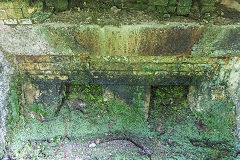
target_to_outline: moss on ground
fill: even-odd
[[[40,104],[30,105],[24,117],[16,122],[10,118],[8,122],[15,122],[14,125],[15,129],[11,131],[12,133],[8,140],[9,140],[9,148],[14,156],[16,155],[24,157],[28,156],[29,151],[21,155],[20,154],[23,149],[25,149],[29,141],[48,141],[55,137],[66,137],[75,138],[84,137],[87,139],[92,139],[103,136],[107,133],[129,133],[143,137],[153,135],[148,128],[144,116],[144,111],[138,108],[125,105],[113,100],[106,103],[103,103],[101,95],[101,87],[98,85],[87,85],[85,86],[73,85],[69,87],[69,92],[66,96],[66,103],[61,108],[58,114],[56,115],[57,107],[46,107]],[[77,100],[79,100],[78,103],[86,103],[85,109],[84,113],[80,110],[72,105],[67,105],[67,102]],[[33,154],[33,149],[30,154]]]
[[[187,159],[234,159],[234,146],[237,141],[234,135],[233,128],[235,128],[235,117],[233,104],[228,102],[214,101],[209,100],[201,104],[203,108],[202,112],[191,111],[186,102],[187,91],[187,87],[179,86],[162,86],[153,90],[154,94],[152,107],[150,110],[150,114],[149,121],[152,129],[158,130],[160,140],[169,152],[169,156],[171,157]]]
[[[188,87],[180,86],[173,86],[153,88],[152,107],[151,105],[148,122],[145,119],[145,114],[143,109],[135,106],[129,106],[114,100],[103,102],[102,89],[100,85],[86,85],[82,86],[77,84],[68,86],[65,94],[65,101],[61,108],[48,106],[48,107],[38,104],[27,107],[24,116],[15,116],[15,114],[10,114],[8,126],[16,128],[13,130],[9,129],[12,133],[8,139],[8,146],[11,154],[18,157],[28,159],[26,157],[48,159],[46,155],[54,157],[55,152],[59,153],[58,158],[64,157],[64,153],[55,148],[66,145],[71,142],[79,142],[79,137],[91,141],[100,137],[104,138],[108,134],[121,133],[130,134],[138,139],[150,140],[146,145],[153,150],[152,159],[170,158],[181,159],[234,159],[234,146],[237,141],[234,136],[232,130],[235,124],[233,119],[234,115],[232,111],[233,107],[231,103],[219,102],[221,101],[203,103],[204,111],[200,113],[193,112],[187,105],[186,98],[188,91]],[[11,97],[14,102],[10,107],[14,106],[18,106],[17,95],[13,84],[12,88]],[[122,152],[122,154],[113,155],[117,158],[122,158],[131,159],[129,152]],[[89,156],[98,157],[98,154],[93,151]],[[138,155],[140,160],[147,157]],[[18,113],[18,111],[14,110],[10,113]],[[19,117],[16,121],[13,117]],[[130,152],[137,152],[133,150]]]

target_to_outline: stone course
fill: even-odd
[[[102,8],[106,8],[110,5],[115,6],[136,9],[146,9],[149,11],[156,12],[160,14],[169,14],[184,15],[188,15],[190,12],[193,4],[193,0],[135,0],[129,0],[121,1],[123,0],[105,1],[100,1],[97,3],[94,1],[88,1],[84,2],[77,0],[73,0],[69,2],[66,0],[39,0],[35,1],[21,0],[14,0],[12,1],[0,2],[0,19],[20,19],[29,18],[37,11],[43,11],[44,7],[57,12],[65,11],[70,8],[76,7],[87,8],[96,8],[100,7]],[[202,13],[206,13],[214,11],[215,7],[216,0],[207,1],[205,0],[200,0],[200,9]],[[101,6],[100,4],[104,3],[105,4]]]
[[[135,85],[140,83],[142,84],[154,84],[159,85],[165,83],[162,79],[177,77],[184,77],[190,80],[185,83],[196,83],[193,77],[202,77],[201,80],[213,77],[217,72],[221,65],[226,64],[226,61],[221,59],[196,58],[178,57],[165,58],[159,57],[120,57],[112,56],[106,57],[96,56],[56,56],[52,55],[50,56],[16,56],[20,72],[26,73],[32,77],[36,77],[48,79],[58,78],[62,80],[79,81],[83,82],[87,79],[89,80],[84,83],[113,84],[117,84],[122,83]],[[121,76],[128,76],[133,77],[121,81]],[[80,73],[85,73],[85,76],[73,76]],[[139,78],[145,81],[140,82]],[[151,61],[155,59],[155,62]]]

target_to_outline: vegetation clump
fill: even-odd
[[[166,147],[171,157],[179,158],[184,157],[188,159],[226,159],[224,158],[234,159],[235,154],[234,147],[236,140],[234,136],[233,128],[235,128],[235,116],[233,104],[228,102],[216,101],[205,101],[200,105],[203,107],[201,112],[190,109],[186,101],[187,98],[188,88],[183,86],[161,86],[153,89],[152,107],[150,109],[149,121],[152,129],[156,130],[160,139]]]
[[[100,85],[83,85],[73,84],[65,86],[66,88],[61,106],[44,106],[40,104],[36,104],[28,106],[27,113],[20,116],[15,114],[10,114],[9,121],[9,127],[14,125],[15,129],[10,132],[12,132],[8,146],[11,154],[20,158],[34,157],[39,158],[45,158],[52,155],[51,151],[56,149],[60,151],[60,147],[70,143],[85,142],[82,138],[91,142],[95,142],[99,145],[115,140],[124,141],[128,141],[148,153],[138,157],[144,159],[148,158],[157,159],[165,158],[190,159],[234,159],[235,153],[234,148],[236,141],[232,131],[235,125],[233,107],[232,103],[217,101],[213,102],[209,101],[202,104],[203,108],[203,112],[197,112],[189,108],[187,101],[188,86],[160,86],[152,88],[151,103],[148,120],[145,119],[145,110],[138,105],[134,106],[130,106],[113,99],[103,103],[102,88]],[[11,91],[11,97],[16,103],[9,103],[15,106],[18,102],[15,93]],[[118,153],[115,157],[131,158],[131,154],[122,153],[122,155]],[[20,109],[10,113],[21,113],[21,106]],[[99,156],[92,152],[91,158]],[[13,116],[19,117],[16,121]],[[64,158],[59,154],[59,159]],[[11,87],[14,91],[14,86]]]

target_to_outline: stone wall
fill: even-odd
[[[174,77],[186,79],[181,82],[191,83],[193,84],[203,80],[213,77],[218,73],[220,66],[226,63],[225,61],[220,59],[198,58],[164,57],[166,58],[158,57],[131,57],[111,56],[107,57],[99,56],[67,56],[53,55],[51,56],[16,56],[19,68],[19,72],[25,73],[34,78],[47,79],[54,79],[56,78],[65,81],[76,81],[84,83],[112,84],[116,83],[129,84],[154,84],[158,85],[166,83],[161,80],[170,78],[173,80],[166,82],[175,84]],[[124,80],[122,79],[117,80],[120,76],[131,76]],[[181,79],[177,79],[179,84]],[[103,77],[105,73],[106,77]]]
[[[18,108],[14,112],[21,113],[22,119],[18,117],[12,120],[16,123],[20,120],[23,127],[21,131],[25,134],[25,124],[24,115],[30,119],[30,125],[34,130],[33,134],[30,128],[27,132],[27,136],[23,138],[21,134],[11,139],[11,149],[17,153],[24,143],[30,139],[39,140],[48,138],[52,135],[47,135],[50,128],[55,136],[66,134],[61,119],[56,116],[66,96],[67,87],[72,85],[95,84],[102,85],[103,100],[114,98],[134,106],[135,93],[139,93],[140,102],[138,107],[144,107],[145,116],[147,120],[149,109],[151,86],[164,85],[162,86],[177,85],[190,86],[188,97],[188,101],[194,113],[202,113],[207,117],[207,113],[202,111],[211,111],[211,107],[217,104],[224,109],[224,104],[232,109],[236,108],[233,118],[237,118],[237,135],[240,129],[239,114],[239,57],[240,52],[239,39],[239,25],[205,25],[194,23],[170,22],[171,23],[112,26],[84,25],[54,23],[30,25],[19,25],[15,26],[0,24],[0,43],[1,49],[14,67],[16,71],[13,80],[15,87],[11,89],[10,95],[15,95],[14,102],[10,98],[8,108],[6,99],[12,70],[0,52],[0,88],[0,96],[0,112],[3,112],[0,125],[1,133],[0,145],[2,144],[0,151],[4,152],[6,108],[11,109],[17,108],[14,103],[19,103]],[[58,125],[56,131],[50,127],[55,127],[55,121],[46,122],[40,117],[35,118],[30,108],[31,106],[40,107],[44,109],[53,111],[52,119],[57,117]],[[19,137],[24,139],[19,146],[14,146],[18,141]],[[70,136],[78,134],[72,129],[70,133],[66,131]],[[78,117],[75,123],[79,124]],[[152,3],[158,5],[162,3]],[[13,132],[9,128],[9,133]]]
[[[61,12],[74,7],[89,8],[108,8],[115,5],[119,7],[134,9],[142,10],[146,10],[159,13],[160,15],[167,14],[183,15],[187,15],[191,12],[191,8],[194,6],[200,6],[201,13],[205,13],[214,11],[215,7],[216,0],[206,1],[207,0],[202,0],[198,2],[191,0],[145,0],[127,0],[123,1],[119,0],[109,1],[100,1],[96,2],[92,1],[70,0],[72,1],[64,0],[39,0],[35,1],[23,0],[20,1],[14,0],[12,1],[6,1],[0,2],[0,19],[4,20],[11,19],[18,20],[20,24],[29,23],[26,19],[31,17],[36,11],[42,11],[43,9],[47,9],[51,11]],[[17,23],[17,21],[11,21],[10,23]]]

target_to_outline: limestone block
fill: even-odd
[[[190,13],[191,7],[182,7],[178,6],[177,9],[177,15],[188,15]]]
[[[39,65],[39,69],[43,71],[51,70],[51,68],[52,68],[54,64],[50,63],[39,63],[41,64],[37,64]]]
[[[107,101],[114,98],[122,102],[132,106],[134,107],[138,107],[142,108],[145,114],[145,118],[147,121],[148,116],[150,100],[151,92],[151,86],[139,86],[121,85],[103,85],[103,95],[104,101]]]
[[[38,65],[35,63],[36,64],[32,63],[23,63],[21,66],[22,69],[28,71],[37,69],[35,70],[38,70]]]
[[[8,19],[7,18],[7,14],[5,10],[0,10],[0,20]]]
[[[171,5],[176,5],[177,4],[177,0],[169,0],[168,4]]]
[[[31,19],[20,19],[18,20],[19,24],[28,25],[32,24],[32,23]]]
[[[148,7],[148,11],[151,12],[155,11],[156,9],[154,5],[149,5]]]
[[[201,9],[201,13],[203,14],[207,13],[211,13],[211,12],[215,11],[216,7],[211,5],[204,5],[206,6],[202,6]]]
[[[8,20],[4,20],[4,24],[9,25],[17,25],[18,24],[17,19],[6,19]]]
[[[154,2],[154,5],[159,6],[167,6],[168,4],[168,0],[154,0],[153,4]]]
[[[21,8],[9,8],[11,9],[7,9],[6,11],[8,18],[12,19],[16,19],[23,18],[23,13]]]
[[[68,0],[46,0],[46,6],[49,7],[54,7],[55,11],[58,12],[64,11],[67,10],[68,6]]]
[[[191,55],[205,54],[207,56],[217,57],[218,56],[226,57],[233,56],[237,56],[238,58],[240,51],[240,42],[239,44],[240,36],[240,27],[238,26],[226,27],[222,27],[215,25],[207,27],[204,33],[205,34],[203,34],[198,46],[196,49],[194,49]]]
[[[200,0],[201,5],[213,5],[211,6],[216,5],[214,4],[218,1],[216,0]]]
[[[157,12],[161,14],[163,14],[167,13],[167,10],[165,6],[156,6]]]
[[[40,91],[37,87],[37,86],[31,83],[28,82],[24,84],[24,90],[23,88],[24,92],[25,102],[28,104],[33,104],[37,99],[38,101],[38,99],[40,95]]]
[[[28,91],[29,91],[27,95],[28,95],[27,99],[26,100],[31,103],[33,102],[36,103],[40,103],[46,106],[58,106],[61,102],[61,95],[62,87],[61,89],[62,83],[61,85],[61,80],[56,78],[55,76],[52,76],[54,78],[51,78],[51,75],[49,77],[45,76],[43,78],[45,79],[35,79],[35,81],[33,81],[31,85],[28,85],[27,90]],[[59,77],[62,78],[66,78],[64,77]],[[30,95],[31,93],[32,91],[32,95]]]
[[[13,2],[9,1],[5,2],[7,1],[3,2],[0,2],[0,8],[6,9],[9,8],[13,8],[14,7]]]
[[[176,12],[177,7],[175,6],[168,6],[167,9],[168,13],[171,13],[172,14]]]

